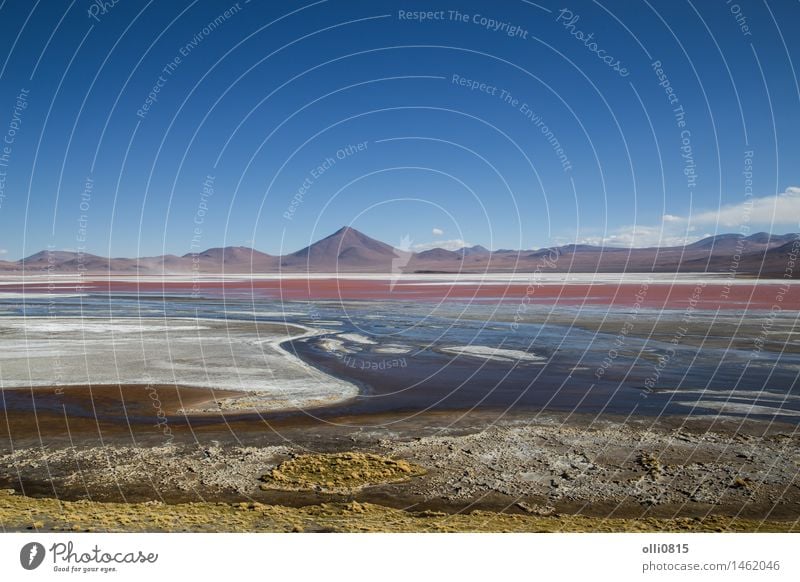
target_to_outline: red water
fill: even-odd
[[[424,284],[419,281],[393,283],[387,280],[333,279],[313,279],[298,278],[281,280],[171,281],[85,280],[80,283],[58,283],[58,289],[49,288],[47,282],[0,286],[0,295],[5,292],[102,293],[156,293],[204,296],[253,296],[258,299],[271,299],[292,301],[315,300],[407,300],[432,302],[441,300],[527,302],[548,305],[611,305],[623,307],[638,304],[644,308],[683,309],[690,306],[699,309],[800,310],[800,291],[797,286],[779,281],[737,283],[729,286],[719,282],[705,284],[652,282],[645,285],[641,283],[599,284],[574,283],[556,284],[527,284],[518,282],[498,284],[469,283],[453,285],[446,283]]]

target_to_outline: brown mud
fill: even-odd
[[[0,487],[14,492],[0,496],[0,527],[8,531],[25,529],[123,531],[703,531],[800,531],[800,439],[795,426],[725,417],[612,418],[525,411],[440,411],[422,414],[401,413],[354,417],[324,416],[320,410],[280,414],[211,414],[187,416],[179,411],[220,397],[219,391],[157,386],[160,417],[145,386],[46,388],[3,391],[0,438]]]

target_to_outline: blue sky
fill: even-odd
[[[0,5],[0,133],[11,141],[0,148],[0,248],[13,260],[50,246],[116,256],[179,254],[214,246],[247,245],[272,253],[293,251],[348,224],[395,246],[408,239],[414,249],[480,244],[492,248],[531,248],[573,242],[631,245],[670,244],[719,232],[798,232],[800,216],[800,92],[792,63],[800,63],[800,40],[789,25],[800,17],[800,5],[794,2],[593,2],[259,2],[112,2],[7,0]]]

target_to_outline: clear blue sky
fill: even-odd
[[[12,141],[0,162],[0,248],[13,260],[50,246],[116,256],[179,253],[222,245],[249,245],[271,253],[294,250],[347,224],[397,246],[407,236],[414,248],[465,242],[495,248],[533,248],[561,242],[652,245],[718,232],[797,231],[800,206],[800,93],[792,64],[800,64],[800,5],[796,2],[570,2],[568,14],[560,2],[445,2],[198,2],[121,0],[102,9],[90,0],[5,1],[0,4],[0,134]],[[436,11],[421,22],[412,12]]]

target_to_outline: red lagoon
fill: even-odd
[[[89,278],[76,282],[59,282],[57,287],[42,281],[8,284],[0,287],[0,293],[131,293],[192,295],[198,297],[253,296],[258,299],[294,301],[337,300],[430,301],[528,302],[553,306],[602,305],[625,307],[637,304],[641,307],[655,309],[683,309],[689,307],[712,310],[800,310],[800,287],[780,280],[725,283],[719,281],[588,283],[495,282],[463,281],[454,283],[437,281],[348,278],[298,278],[202,280],[170,280],[93,279]]]

